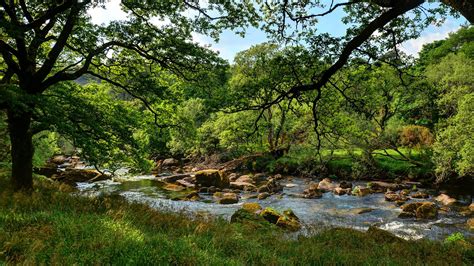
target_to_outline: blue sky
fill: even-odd
[[[252,28],[247,30],[246,36],[243,38],[236,34],[230,31],[225,31],[221,34],[219,42],[216,43],[209,37],[198,34],[193,34],[193,40],[203,45],[210,45],[210,48],[218,52],[223,58],[232,62],[236,53],[247,49],[256,44],[264,42],[268,40],[265,33],[257,29]],[[459,29],[461,25],[468,23],[463,17],[456,19],[451,17],[446,20],[444,24],[439,27],[433,26],[428,27],[418,39],[411,40],[401,45],[400,49],[409,54],[416,56],[421,49],[423,44],[446,38],[448,34]],[[98,24],[107,23],[112,20],[126,19],[126,14],[120,10],[120,0],[111,0],[107,5],[107,9],[97,8],[88,12],[92,17],[93,22]],[[340,10],[321,18],[317,26],[319,32],[328,32],[336,36],[342,36],[345,32],[345,27],[340,20],[344,11]]]

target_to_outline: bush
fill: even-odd
[[[402,130],[399,137],[400,143],[403,146],[413,148],[423,148],[430,147],[434,141],[434,137],[429,128],[421,126],[415,125],[410,125],[402,128]]]

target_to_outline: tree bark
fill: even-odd
[[[12,174],[11,180],[14,191],[30,191],[32,188],[32,170],[33,166],[32,163],[34,151],[32,140],[32,134],[30,128],[32,115],[28,112],[21,112],[13,110],[8,110],[8,124],[11,144]]]

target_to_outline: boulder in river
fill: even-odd
[[[389,190],[392,191],[396,191],[401,189],[401,187],[399,184],[386,182],[382,181],[372,181],[368,183],[367,186],[368,187],[371,189],[372,193],[383,193]]]
[[[434,199],[444,205],[449,206],[454,204],[458,201],[457,200],[445,194],[441,194]]]
[[[92,182],[104,180],[108,179],[111,177],[108,175],[102,174],[95,170],[81,169],[76,169],[70,168],[72,169],[67,169],[59,174],[51,177],[52,179],[56,180],[75,186],[77,181],[78,182]]]
[[[277,225],[277,226],[290,231],[296,231],[300,229],[301,225],[299,221],[299,218],[294,214],[292,210],[287,210],[282,213],[280,213],[274,209],[272,208],[266,208],[260,212],[260,214],[264,219],[273,224]]]
[[[344,181],[343,181],[339,184],[339,188],[344,189],[352,189],[353,186],[352,183]]]
[[[167,184],[163,186],[163,189],[170,191],[173,191],[177,192],[185,190],[186,188],[180,185],[169,183],[167,183]]]
[[[69,158],[67,156],[63,155],[57,155],[53,156],[53,157],[49,159],[49,162],[56,165],[60,165],[65,163],[69,161]]]
[[[267,192],[261,192],[263,193],[259,193],[257,197],[259,200],[262,200],[267,198],[271,195]]]
[[[352,195],[358,196],[362,197],[370,194],[371,192],[370,188],[365,187],[361,186],[356,186],[352,191]]]
[[[261,205],[255,202],[247,202],[242,205],[242,209],[247,210],[247,211],[255,213],[256,212],[262,210],[262,209]]]
[[[415,217],[418,219],[434,219],[437,217],[438,213],[438,208],[435,203],[429,202],[414,202],[412,203],[408,203],[404,205],[401,207],[402,211],[402,212],[399,216],[399,218],[408,218]]]
[[[171,183],[178,181],[178,180],[186,178],[192,176],[189,174],[175,174],[173,175],[160,175],[158,176],[160,180],[164,182]]]
[[[229,179],[218,170],[214,169],[207,169],[209,170],[204,170],[196,172],[195,175],[195,180],[196,184],[202,187],[209,187],[214,186],[218,188],[225,188],[229,187]]]
[[[248,175],[243,175],[239,177],[234,181],[236,182],[240,182],[253,184],[255,183],[253,179]]]
[[[265,184],[259,187],[257,191],[260,193],[264,192],[275,193],[281,192],[283,190],[283,186],[273,178],[270,178]]]
[[[304,190],[303,195],[304,198],[312,199],[316,198],[320,198],[322,197],[322,193],[318,188],[318,184],[311,182],[308,188]]]
[[[424,199],[429,198],[429,195],[428,194],[424,192],[419,191],[411,195],[411,198],[415,198],[420,199],[420,198]]]
[[[244,182],[234,181],[236,182],[230,182],[230,188],[235,189],[243,190],[248,191],[254,191],[256,188],[256,186],[250,183]]]
[[[335,187],[334,194],[339,195],[343,195],[350,194],[351,192],[351,188],[345,188],[337,187],[336,189]]]
[[[216,198],[218,203],[221,204],[233,204],[238,203],[239,199],[237,194],[235,193],[225,193],[218,192],[214,193],[214,198]]]
[[[161,163],[161,167],[166,168],[178,166],[180,165],[180,161],[176,159],[172,158],[166,158],[168,159],[164,159]]]
[[[407,197],[399,193],[394,192],[390,191],[389,191],[385,193],[385,200],[391,202],[405,202],[409,199]]]
[[[318,187],[319,190],[324,192],[328,192],[333,191],[336,187],[336,185],[328,178],[324,178],[323,180],[319,182]]]
[[[470,220],[469,218],[466,224],[467,226],[470,230],[474,230],[474,218],[470,218]]]
[[[228,176],[229,181],[232,182],[236,181],[238,177],[239,177],[237,173],[230,173]]]

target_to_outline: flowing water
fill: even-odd
[[[406,239],[417,239],[424,238],[440,240],[455,232],[460,232],[467,237],[474,237],[474,233],[465,227],[467,218],[455,212],[440,213],[437,220],[418,221],[414,219],[399,219],[398,214],[402,211],[394,203],[385,201],[383,192],[361,197],[344,195],[340,196],[329,193],[325,193],[321,199],[306,199],[295,196],[302,193],[307,186],[308,180],[299,178],[280,181],[284,188],[283,193],[271,196],[264,200],[258,200],[250,197],[256,193],[242,192],[240,201],[236,204],[224,205],[214,203],[211,195],[201,194],[203,201],[183,201],[171,200],[176,193],[167,191],[162,188],[163,184],[154,175],[130,177],[119,182],[110,180],[93,183],[77,183],[81,195],[118,194],[131,201],[146,203],[155,208],[182,212],[192,215],[198,214],[203,215],[218,216],[229,220],[232,214],[245,202],[257,202],[264,207],[272,207],[278,210],[292,209],[305,225],[303,232],[309,232],[319,228],[327,228],[328,226],[347,227],[362,230],[366,230],[370,225],[375,225]],[[421,201],[433,201],[430,199],[421,199]],[[417,201],[414,199],[409,202]]]

